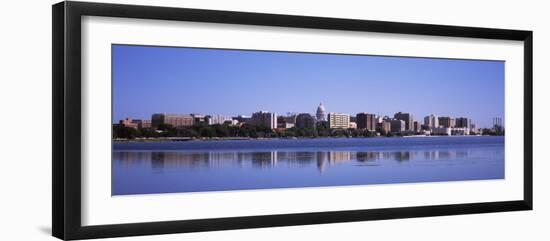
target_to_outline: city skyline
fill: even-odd
[[[137,119],[150,119],[152,113],[188,114],[193,113],[233,116],[249,115],[260,110],[268,111],[284,115],[288,112],[315,114],[316,108],[321,101],[328,112],[348,113],[352,115],[363,112],[391,116],[398,112],[411,113],[416,121],[423,122],[423,117],[433,114],[440,116],[469,117],[480,127],[490,127],[494,117],[504,118],[504,61],[433,59],[425,58],[367,56],[231,50],[113,45],[113,122],[129,117]]]
[[[143,118],[136,118],[129,116],[119,119],[113,119],[112,122],[114,124],[118,124],[122,121],[130,119],[131,120],[142,120],[151,121],[155,115],[167,115],[190,116],[197,115],[201,116],[218,118],[219,117],[226,117],[232,119],[243,117],[247,117],[248,118],[253,117],[254,114],[263,112],[276,114],[276,116],[290,117],[291,116],[297,116],[301,114],[308,114],[317,121],[324,121],[328,122],[328,120],[320,120],[316,113],[297,112],[291,113],[290,112],[284,113],[280,113],[272,112],[264,110],[259,110],[247,115],[246,114],[234,115],[224,115],[212,113],[161,113],[157,112]],[[495,117],[491,118],[491,125],[487,127],[479,126],[473,119],[466,116],[446,116],[440,115],[433,113],[427,116],[415,116],[414,114],[401,111],[393,114],[387,114],[381,115],[373,113],[362,112],[354,113],[330,112],[326,112],[325,115],[334,114],[346,114],[352,117],[357,118],[358,115],[365,114],[371,114],[377,118],[382,118],[395,119],[395,115],[400,113],[411,114],[412,116],[412,121],[417,122],[423,125],[426,123],[426,118],[432,117],[439,118],[464,119],[468,120],[478,128],[491,128],[497,125],[505,127],[501,117]]]

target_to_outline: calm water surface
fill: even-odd
[[[373,138],[356,139],[348,138],[337,138],[289,140],[283,139],[169,142],[118,142],[113,144],[112,183],[112,195],[190,192],[302,187],[379,184],[447,181],[495,179],[504,179],[504,137],[472,137]]]

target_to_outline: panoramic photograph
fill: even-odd
[[[112,48],[112,196],[125,195],[252,190],[286,188],[311,188],[343,186],[490,180],[505,178],[504,61],[320,53],[130,45],[114,44]]]

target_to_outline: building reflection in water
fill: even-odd
[[[307,167],[315,164],[321,173],[329,166],[355,161],[361,163],[374,163],[382,161],[391,161],[404,162],[412,160],[444,160],[463,159],[468,157],[469,153],[467,150],[435,150],[433,151],[285,151],[227,152],[220,151],[212,152],[147,152],[143,151],[135,152],[131,152],[119,151],[113,152],[113,158],[119,164],[123,166],[129,166],[143,164],[150,164],[152,169],[161,170],[165,168],[172,168],[176,167],[189,168],[220,167],[226,165],[259,168],[270,168],[279,165],[285,165],[289,167]]]

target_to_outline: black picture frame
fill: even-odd
[[[52,234],[56,237],[64,240],[176,233],[298,225],[435,216],[528,210],[533,210],[532,171],[532,130],[533,100],[532,67],[533,35],[532,31],[436,25],[299,16],[176,8],[66,1],[52,5],[53,40],[52,44],[53,80],[53,140],[52,173],[53,177],[52,214]],[[81,87],[81,16],[95,16],[183,21],[305,28],[439,36],[460,37],[523,41],[524,47],[524,192],[522,200],[413,207],[339,211],[307,213],[173,221],[135,223],[92,226],[82,226],[81,221]]]

